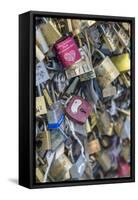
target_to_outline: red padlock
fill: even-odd
[[[67,68],[74,64],[75,62],[81,59],[81,56],[78,48],[73,37],[69,36],[67,38],[61,41],[58,41],[55,45],[54,47],[56,52],[57,56],[61,62],[64,68]]]
[[[65,110],[67,114],[72,120],[81,124],[84,124],[86,121],[88,117],[92,111],[92,108],[90,104],[85,100],[79,96],[73,96],[69,101],[65,109]]]

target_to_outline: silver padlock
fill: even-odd
[[[46,81],[50,79],[48,72],[45,65],[43,61],[36,64],[36,86],[40,85],[41,83],[45,83]]]

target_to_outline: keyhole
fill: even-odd
[[[82,108],[80,108],[80,110],[81,112],[86,114],[86,111]]]

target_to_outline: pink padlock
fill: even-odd
[[[92,108],[90,104],[85,100],[79,96],[73,96],[69,101],[65,109],[66,113],[69,117],[70,118],[74,121],[78,123],[83,124],[85,123],[88,117],[92,111]]]
[[[117,173],[118,177],[126,177],[130,176],[130,166],[127,162],[122,159],[119,159],[118,165],[118,169]]]
[[[78,48],[73,37],[69,36],[67,38],[61,41],[58,41],[55,45],[54,47],[56,52],[57,56],[61,62],[64,68],[68,68],[72,65],[77,61],[81,59],[81,56]]]

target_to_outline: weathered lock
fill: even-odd
[[[54,151],[55,155],[55,159],[58,159],[65,151],[65,146],[64,141],[65,143],[65,138],[62,133],[60,129],[52,129],[54,130],[50,130],[51,136],[51,149],[53,153]]]
[[[117,49],[118,43],[119,42],[117,37],[116,35],[112,29],[111,25],[109,24],[107,25],[101,25],[99,26],[101,31],[103,35],[102,35],[104,42],[105,40],[106,45],[111,52],[113,52]]]
[[[85,74],[86,72],[86,74],[90,72],[91,73],[91,77],[93,78],[95,77],[95,73],[93,69],[90,61],[88,56],[86,52],[87,52],[87,51],[84,46],[83,48],[79,48],[80,56],[81,54],[81,59],[73,64],[72,65],[71,67],[65,70],[66,75],[68,79],[81,75]],[[83,79],[81,80],[87,79],[86,76],[81,78]],[[89,75],[90,77],[90,74]]]
[[[68,86],[68,80],[66,78],[65,74],[60,72],[61,73],[56,73],[53,78],[54,85],[57,92],[59,93],[63,93],[65,88]]]
[[[43,119],[43,124],[44,128],[43,132],[42,132],[38,134],[37,133],[36,142],[36,148],[37,152],[41,151],[45,151],[51,149],[51,141],[50,134],[47,129],[45,121]]]
[[[108,172],[111,168],[112,165],[111,160],[109,156],[106,151],[101,151],[96,154],[96,158],[102,168],[104,172]]]
[[[86,157],[85,159],[84,155],[81,154],[76,162],[77,163],[74,163],[70,169],[70,173],[72,178],[75,179],[80,179],[82,176],[85,170],[86,166]]]
[[[39,47],[44,54],[46,54],[48,52],[49,48],[47,43],[45,39],[43,34],[42,33],[40,28],[38,27],[36,30],[36,41]]]
[[[75,35],[79,34],[81,30],[81,20],[75,19],[71,19],[71,21],[73,33]]]
[[[67,104],[66,108],[65,109],[66,113],[72,120],[77,122],[81,124],[85,123],[92,110],[91,105],[85,100],[79,96],[73,96],[69,101]]]
[[[116,95],[116,91],[117,93],[116,88],[116,87],[112,85],[109,85],[103,89],[102,92],[104,98],[107,97],[113,96]]]
[[[123,129],[124,123],[124,117],[120,117],[117,121],[114,122],[114,129],[117,135],[120,137]]]
[[[118,23],[114,23],[112,26],[114,30],[117,35],[120,42],[124,47],[128,47],[130,39],[126,32],[125,31]]]
[[[95,133],[93,131],[92,136],[93,134],[93,139],[87,143],[87,147],[88,151],[89,154],[93,154],[98,152],[101,151],[101,146],[98,138],[97,138]]]
[[[40,61],[44,60],[45,56],[42,51],[41,51],[37,45],[36,46],[36,57],[39,62],[42,62]]]
[[[105,135],[112,136],[113,132],[113,124],[110,119],[109,115],[105,110],[102,112],[98,111],[97,114],[97,127],[100,131],[102,135]]]
[[[47,113],[47,110],[45,102],[44,96],[38,96],[40,97],[36,97],[36,116],[38,116],[43,115]]]
[[[50,95],[49,94],[48,90],[43,86],[43,90],[42,90],[45,100],[49,107],[53,104],[53,102]]]
[[[101,88],[107,87],[110,84],[119,76],[119,72],[111,60],[108,56],[105,57],[103,53],[98,50],[95,51],[98,52],[102,58],[103,60],[99,63],[94,68],[96,75],[98,81],[100,86],[101,86]]]
[[[123,53],[123,54],[116,56],[111,57],[112,62],[113,62],[119,71],[120,72],[125,72],[129,70],[130,70],[130,58],[129,53]]]
[[[69,36],[64,39],[61,39],[63,40],[57,42],[54,46],[57,56],[61,62],[63,66],[64,69],[71,67],[76,61],[80,60],[81,57],[80,54],[79,50],[76,44],[74,39],[72,38],[74,37]]]
[[[128,138],[127,138],[122,141],[120,156],[121,157],[127,162],[130,162],[130,151],[131,147],[130,146],[130,142]]]
[[[43,17],[44,23],[40,25],[40,28],[46,40],[47,43],[49,43],[47,44],[51,46],[52,45],[58,40],[60,39],[62,35],[61,34],[51,20],[49,21],[47,21],[45,17],[44,19]]]
[[[54,161],[50,169],[49,174],[49,178],[55,181],[62,181],[70,179],[69,169],[71,168],[72,164],[65,154],[62,154],[59,158]]]
[[[50,79],[48,72],[45,65],[43,61],[36,64],[36,86],[40,85],[40,84],[45,82]]]
[[[64,116],[63,109],[61,105],[61,103],[62,102],[58,101],[57,102],[51,105],[50,110],[49,109],[47,113],[48,123],[48,128],[50,129],[54,129],[59,128],[62,123],[64,120]]]
[[[36,167],[35,173],[36,175],[36,182],[38,182],[42,183],[43,182],[44,174],[41,168],[40,167]]]

